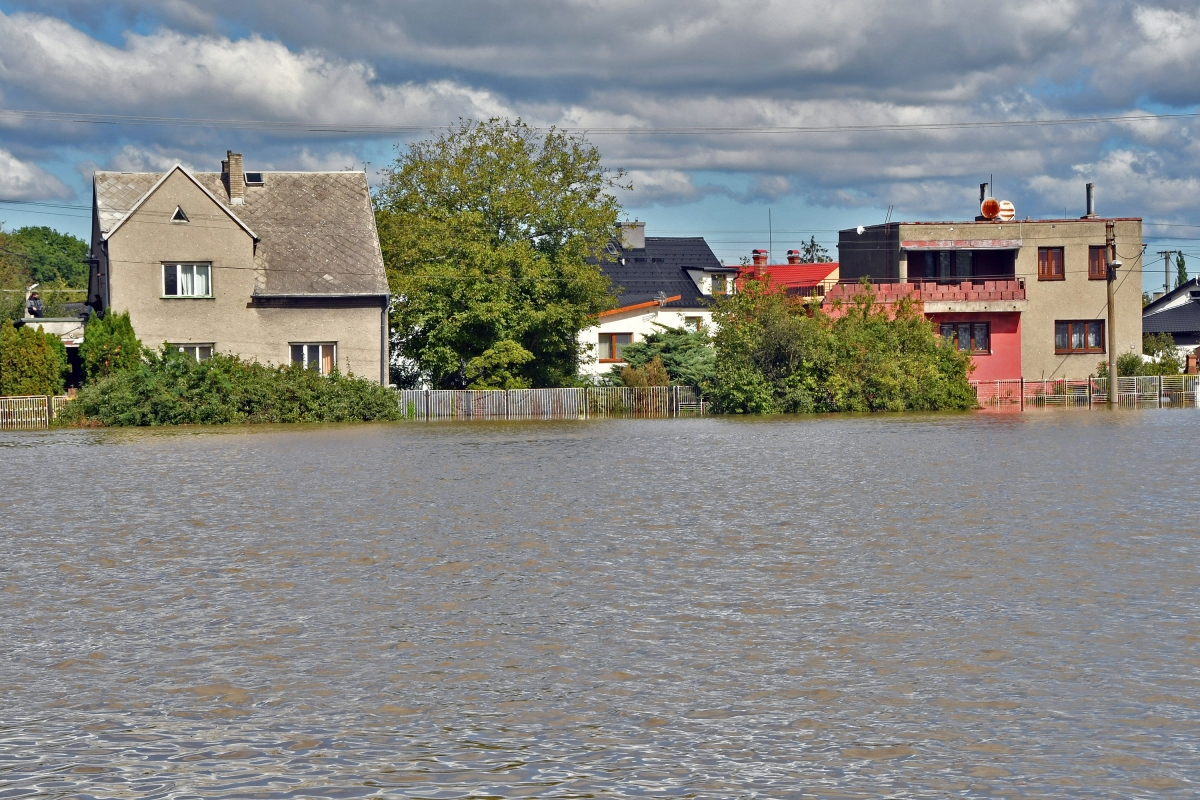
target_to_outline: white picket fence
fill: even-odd
[[[1035,380],[1019,379],[992,381],[972,381],[980,404],[984,408],[1003,410],[1017,410],[1060,407],[1067,408],[1083,408],[1106,407],[1108,403],[1109,380],[1104,377],[1078,380]],[[1162,376],[1118,377],[1117,382],[1117,405],[1124,407],[1176,408],[1197,406],[1197,393],[1200,375],[1171,375]]]
[[[14,396],[12,397],[0,397],[0,430],[28,430],[48,428],[51,420],[58,414],[69,399],[67,396]]]
[[[693,387],[668,386],[643,388],[611,387],[562,388],[509,390],[400,390],[397,395],[404,418],[415,420],[516,420],[585,419],[595,417],[632,417],[665,418],[703,414],[705,410],[704,400]]]

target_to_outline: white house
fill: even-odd
[[[589,356],[580,367],[581,374],[594,376],[608,373],[613,366],[622,364],[621,351],[629,344],[642,340],[660,326],[687,327],[711,326],[711,303],[714,297],[735,291],[735,281],[740,269],[722,265],[702,237],[645,237],[644,222],[634,222],[623,225],[622,241],[609,243],[609,252],[614,259],[602,264],[602,270],[610,277],[618,302],[617,307],[601,314],[598,326],[580,331],[580,341],[588,348]]]

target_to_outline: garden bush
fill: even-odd
[[[0,396],[56,395],[63,391],[65,376],[69,369],[64,346],[58,336],[45,333],[40,325],[35,329],[27,325],[16,328],[11,320],[5,320],[0,326]]]

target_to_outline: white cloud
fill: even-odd
[[[64,183],[35,164],[18,159],[8,150],[0,149],[0,199],[13,200],[35,200],[68,199],[72,196],[72,192]]]
[[[658,169],[660,170],[630,170],[622,181],[632,185],[632,191],[618,191],[618,199],[623,203],[639,207],[645,207],[655,205],[676,205],[696,201],[705,195],[714,191],[714,187],[697,187],[688,173],[677,170]]]
[[[187,157],[158,148],[146,149],[137,147],[133,145],[126,145],[109,161],[107,169],[120,172],[160,172],[168,170],[178,164],[191,171],[196,171],[196,167]]]

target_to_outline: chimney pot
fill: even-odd
[[[624,222],[619,225],[620,240],[623,247],[627,249],[645,249],[645,222],[636,220],[632,222]]]
[[[767,265],[768,255],[766,250],[759,249],[754,249],[751,253],[753,266],[763,266]]]
[[[245,179],[242,154],[227,151],[227,160],[222,162],[223,177],[229,196],[231,205],[239,205],[244,204],[245,190]]]
[[[799,251],[795,250],[787,250],[787,260],[788,264],[798,264],[802,263]]]
[[[1094,183],[1086,183],[1086,211],[1085,218],[1091,218],[1097,216],[1095,212],[1094,193]]]

